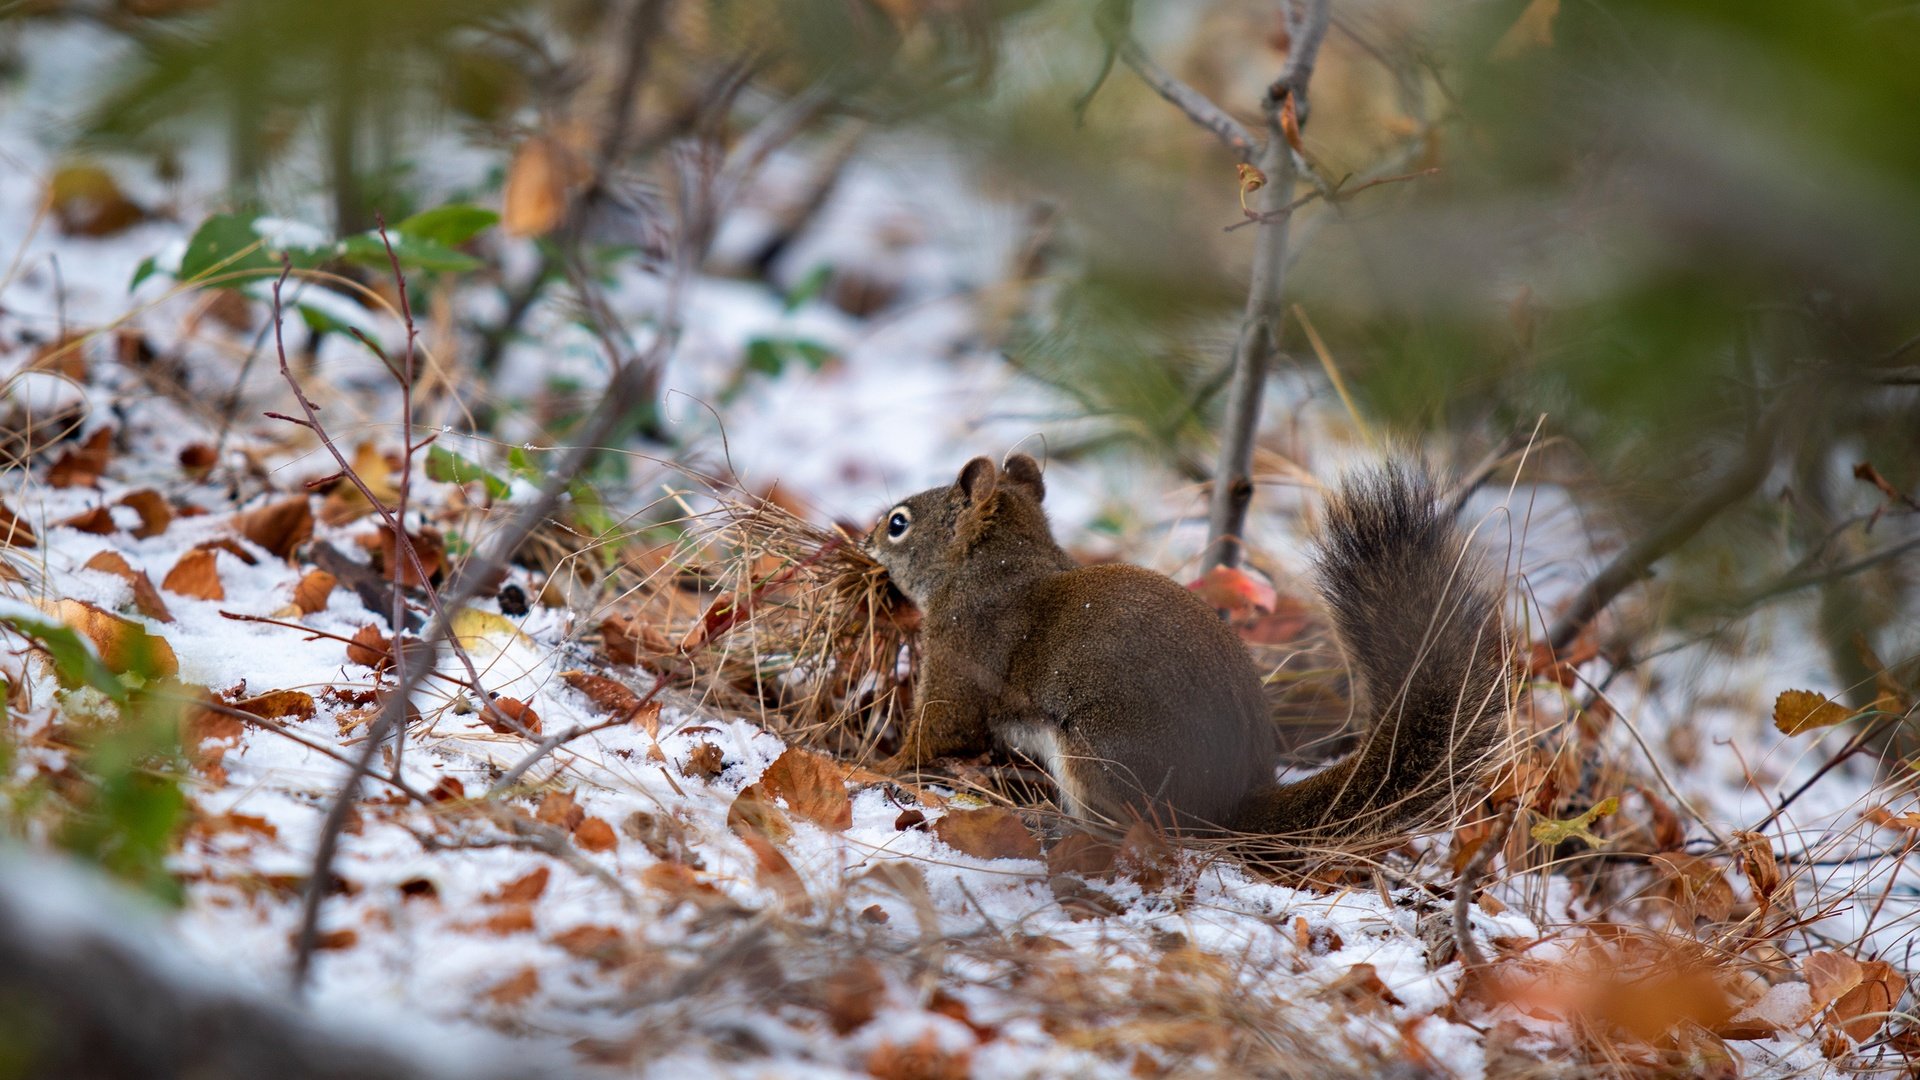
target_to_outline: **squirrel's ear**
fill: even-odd
[[[1023,453],[1013,453],[1008,456],[1002,466],[1003,477],[1015,485],[1025,488],[1037,503],[1044,500],[1045,488],[1040,467],[1033,457]]]
[[[983,455],[972,459],[963,467],[955,484],[956,488],[964,494],[970,504],[977,506],[985,502],[996,491],[997,471],[991,459]]]

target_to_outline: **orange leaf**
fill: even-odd
[[[561,672],[561,677],[568,685],[584,694],[597,707],[611,716],[623,717],[642,726],[652,735],[657,735],[660,704],[656,701],[642,703],[642,699],[628,687],[610,678],[578,670]]]
[[[310,498],[300,495],[240,515],[232,521],[239,534],[261,548],[282,559],[290,559],[295,549],[313,535],[314,519]]]
[[[497,696],[492,701],[492,708],[480,710],[481,719],[490,729],[503,734],[522,734],[537,735],[541,733],[541,722],[537,712],[524,702],[517,699]]]
[[[601,853],[613,850],[617,845],[617,837],[611,825],[603,819],[596,817],[586,817],[573,831],[574,840],[581,847],[589,852]]]
[[[117,576],[128,582],[131,587],[135,607],[142,615],[160,622],[172,622],[173,618],[156,589],[145,572],[134,570],[120,554],[110,551],[101,551],[88,560],[84,568]]]
[[[802,911],[811,909],[811,905],[804,883],[777,845],[791,838],[792,828],[781,811],[749,788],[736,798],[729,810],[727,824],[755,856],[756,879],[761,885],[777,892],[789,906]]]
[[[830,758],[794,747],[784,751],[753,786],[769,796],[784,801],[791,812],[829,831],[840,832],[852,824],[851,803],[845,788],[843,768]]]
[[[720,747],[709,741],[703,741],[694,747],[687,761],[681,768],[682,776],[710,780],[720,775],[725,769],[724,755]]]
[[[328,571],[316,569],[305,574],[296,585],[293,592],[293,604],[302,614],[311,614],[325,609],[331,594],[337,583],[336,577]]]
[[[178,674],[179,668],[176,656],[165,638],[148,632],[138,624],[81,601],[63,600],[49,607],[55,616],[91,640],[104,665],[116,673],[137,672],[148,677],[166,677]]]
[[[603,967],[616,967],[626,962],[632,952],[620,931],[610,927],[586,925],[572,928],[554,935],[550,941],[575,957],[593,961]]]
[[[141,520],[141,525],[132,532],[134,536],[141,539],[150,538],[165,533],[173,519],[173,512],[164,497],[152,489],[141,489],[125,496],[118,502],[135,510]]]
[[[299,720],[311,720],[315,714],[315,702],[312,696],[303,692],[288,690],[275,690],[233,703],[234,707],[263,719],[274,720],[292,719]]]
[[[347,647],[347,662],[382,671],[393,666],[392,650],[393,646],[391,639],[382,634],[376,625],[370,624],[363,627],[353,635]]]
[[[513,1006],[521,1004],[538,991],[540,982],[537,972],[532,967],[525,967],[487,990],[485,996],[493,1004],[504,1006]]]
[[[1189,585],[1189,590],[1217,611],[1225,612],[1229,621],[1238,622],[1250,619],[1259,614],[1272,613],[1278,605],[1277,594],[1270,584],[1241,570],[1225,567],[1215,567],[1199,580]]]
[[[1821,951],[1810,954],[1801,960],[1801,966],[1806,978],[1813,1007],[1817,1010],[1838,999],[1858,986],[1865,976],[1865,970],[1857,960],[1834,951]]]
[[[46,480],[54,488],[95,487],[110,462],[113,428],[100,428],[80,446],[65,453],[50,469]]]
[[[830,971],[822,985],[823,1004],[830,1024],[836,1033],[844,1036],[870,1022],[884,1002],[886,984],[879,966],[865,956],[855,956]]]
[[[934,823],[934,832],[939,838],[959,851],[982,859],[1038,859],[1041,853],[1039,843],[1017,814],[1005,808],[992,807],[979,810],[950,812]]]
[[[56,523],[61,526],[94,535],[111,535],[118,531],[119,527],[106,507],[98,506]]]
[[[489,902],[505,904],[531,904],[542,896],[550,880],[550,872],[547,867],[541,866],[526,874],[509,882],[494,893],[485,897]]]
[[[1786,690],[1777,696],[1773,716],[1776,728],[1784,734],[1793,735],[1834,725],[1851,719],[1853,711],[1833,702],[1823,695],[1807,690]]]
[[[571,194],[583,171],[572,151],[557,139],[546,135],[535,135],[525,140],[517,150],[509,167],[503,194],[502,228],[511,236],[543,236],[559,224],[571,201]]]
[[[1834,1002],[1832,1010],[1835,1023],[1857,1046],[1870,1038],[1891,1018],[1890,1014],[1906,987],[1905,979],[1887,961],[1871,960],[1862,963],[1863,974],[1860,982]]]
[[[162,587],[179,595],[205,600],[224,600],[225,592],[219,577],[214,551],[194,548],[183,555],[162,582]]]

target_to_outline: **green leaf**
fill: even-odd
[[[501,216],[495,211],[468,204],[449,204],[413,214],[393,227],[393,231],[412,240],[429,242],[451,248],[457,247],[498,222]]]
[[[790,347],[807,365],[813,371],[820,371],[833,355],[830,349],[820,343],[808,340],[797,340],[790,343]]]
[[[751,371],[777,377],[783,369],[786,359],[783,352],[775,341],[765,338],[754,338],[747,345],[746,368]]]
[[[436,242],[414,238],[403,234],[390,234],[393,242],[393,252],[403,271],[460,273],[476,269],[483,265],[482,261]],[[390,266],[386,247],[377,233],[364,233],[346,239],[340,246],[340,256],[350,262],[375,269],[384,269]]]
[[[92,686],[118,703],[128,700],[128,689],[115,674],[102,663],[73,628],[61,623],[20,612],[0,616],[0,620],[41,645],[53,661],[56,677],[62,685],[67,687]]]
[[[429,447],[426,468],[427,474],[432,480],[462,484],[477,482],[483,483],[490,497],[503,500],[510,492],[510,485],[481,466],[453,451],[437,445]]]
[[[148,256],[139,263],[130,281],[128,288],[129,293],[135,291],[143,282],[157,271],[156,259],[152,256]]]
[[[794,286],[785,299],[785,311],[790,314],[820,294],[832,277],[833,266],[823,263],[813,269]]]
[[[315,334],[330,333],[350,335],[351,329],[349,325],[320,308],[312,305],[300,304],[298,310],[305,325]]]
[[[265,241],[255,230],[252,218],[233,214],[219,214],[206,219],[190,240],[177,276],[180,281],[192,282],[211,274],[222,275],[252,271],[271,272],[277,268],[276,262],[267,249]]]

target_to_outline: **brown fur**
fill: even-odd
[[[1079,566],[1055,543],[1041,503],[1045,487],[1034,459],[1016,453],[997,471],[986,457],[970,460],[954,484],[918,493],[889,511],[867,540],[868,548],[924,614],[924,661],[916,691],[917,713],[887,770],[909,770],[943,756],[982,752],[996,741],[1032,756],[1052,772],[1070,813],[1111,822],[1146,816],[1194,833],[1226,829],[1312,839],[1378,835],[1418,825],[1454,801],[1456,790],[1476,779],[1498,738],[1504,717],[1503,658],[1495,597],[1451,524],[1437,514],[1424,476],[1395,467],[1352,483],[1331,503],[1319,577],[1373,720],[1360,750],[1302,782],[1281,786],[1272,781],[1277,750],[1259,677],[1242,643],[1205,603],[1164,575],[1126,565]]]

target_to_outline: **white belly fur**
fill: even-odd
[[[1065,766],[1067,756],[1058,730],[1048,725],[1036,724],[1001,725],[996,731],[1001,740],[1012,750],[1027,757],[1044,768],[1054,778],[1062,800],[1062,809],[1069,815],[1084,816],[1084,805],[1071,774]]]

